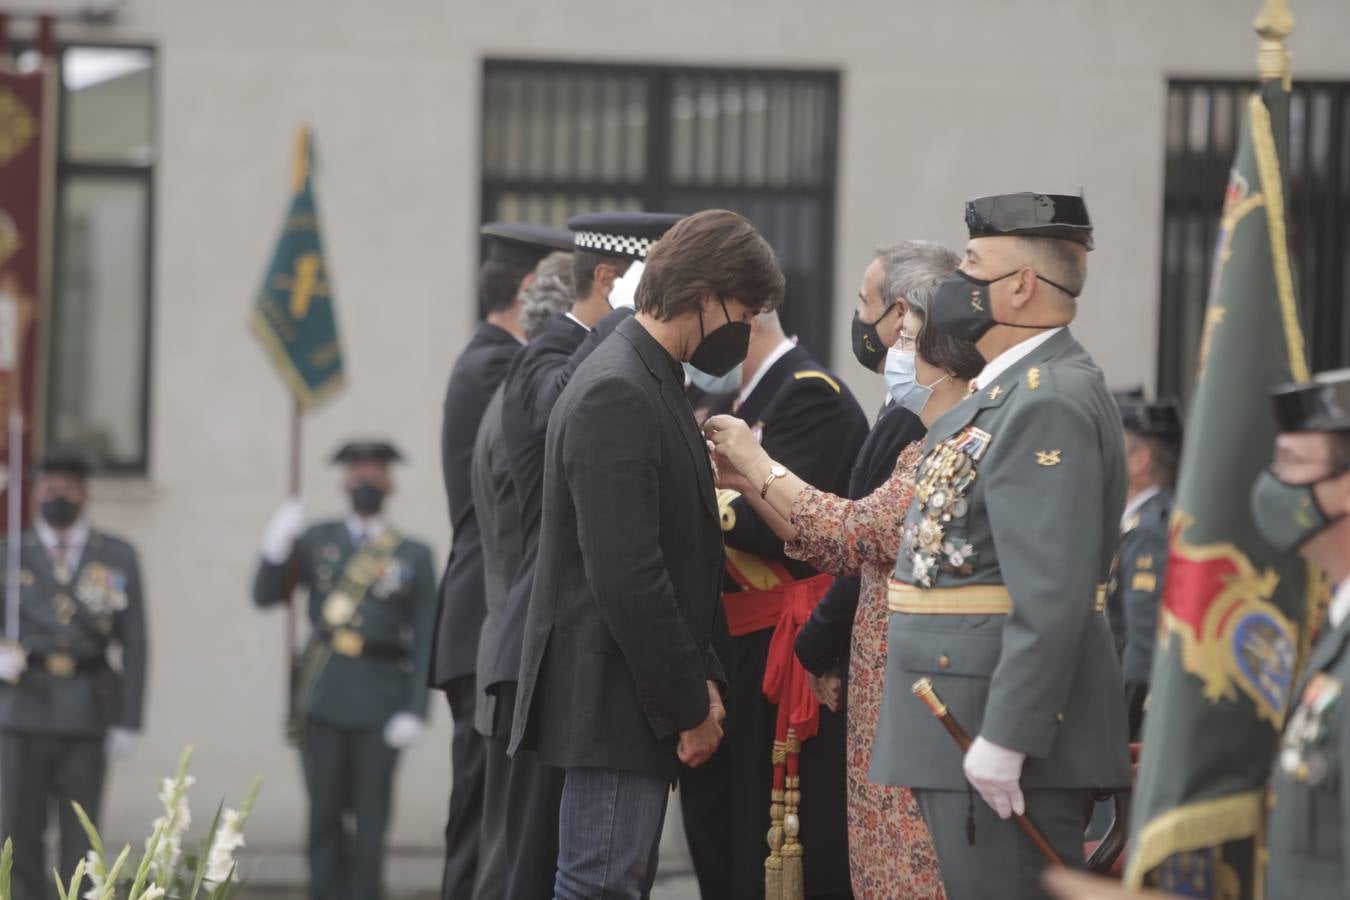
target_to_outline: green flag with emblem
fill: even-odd
[[[1262,83],[1246,103],[1242,135],[1225,197],[1171,526],[1169,554],[1138,782],[1135,786],[1127,883],[1154,885],[1186,897],[1259,898],[1266,785],[1293,684],[1307,649],[1313,582],[1304,563],[1273,551],[1258,535],[1249,508],[1250,485],[1270,462],[1277,428],[1267,397],[1273,385],[1310,378],[1288,252],[1282,160],[1287,156],[1289,124],[1288,55],[1282,42],[1294,25],[1284,3],[1269,2],[1255,23],[1264,40],[1260,56]]]
[[[251,324],[302,407],[310,408],[328,398],[344,384],[343,360],[329,276],[324,257],[312,176],[313,144],[309,128],[302,127],[299,134],[291,201],[273,256],[254,304]]]

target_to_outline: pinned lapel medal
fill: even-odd
[[[1330,768],[1323,743],[1330,730],[1328,719],[1342,693],[1343,683],[1321,671],[1313,676],[1306,685],[1299,704],[1285,731],[1279,758],[1281,770],[1296,781],[1316,785],[1325,779]]]
[[[1000,385],[996,385],[991,388],[988,394],[988,398],[992,401],[997,400],[1001,394],[1003,389]]]
[[[1062,462],[1062,450],[1056,449],[1045,451],[1036,451],[1036,460],[1037,464],[1043,467],[1050,467],[1058,465]]]

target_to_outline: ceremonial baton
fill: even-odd
[[[5,485],[8,500],[6,514],[5,617],[4,640],[14,644],[19,641],[20,593],[20,565],[23,486],[23,415],[20,391],[21,367],[21,312],[18,298],[11,290],[0,291],[0,372],[9,374],[8,392],[9,398],[8,423],[8,454]]]
[[[954,718],[947,707],[936,694],[930,679],[926,677],[915,682],[912,687],[912,692],[925,703],[933,714],[942,724],[963,752],[967,751],[972,741],[961,725]],[[1054,866],[1063,867],[1064,863],[1043,834],[1027,816],[1013,812],[1012,818],[1032,842],[1040,853]]]

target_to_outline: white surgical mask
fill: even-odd
[[[919,416],[931,397],[934,388],[949,378],[946,374],[930,385],[921,385],[917,381],[914,350],[901,350],[898,343],[888,350],[884,371],[884,376],[888,392],[892,401],[909,410]]]
[[[632,263],[624,274],[615,279],[608,299],[611,308],[628,307],[634,309],[636,290],[645,266],[644,261],[638,260]]]
[[[708,394],[731,394],[739,391],[741,386],[743,368],[741,364],[736,365],[731,371],[721,376],[713,376],[698,369],[685,362],[683,366],[689,383]]]

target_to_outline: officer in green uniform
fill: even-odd
[[[261,561],[253,590],[257,606],[286,604],[296,582],[306,589],[312,634],[301,663],[296,702],[301,718],[301,755],[310,803],[309,846],[312,900],[378,900],[381,894],[384,841],[390,818],[393,777],[399,753],[421,738],[427,706],[427,674],[437,598],[430,548],[403,535],[381,517],[384,502],[393,485],[388,467],[402,458],[394,447],[382,441],[345,444],[333,461],[346,466],[344,486],[351,499],[351,516],[306,528],[299,500],[290,500],[277,511],[264,536]],[[354,819],[354,834],[347,834],[346,813]]]
[[[965,208],[970,237],[960,269],[938,286],[926,325],[974,343],[987,362],[967,398],[935,422],[928,435],[889,593],[888,670],[871,770],[872,781],[912,788],[931,832],[948,898],[1045,897],[1038,878],[1046,862],[1009,816],[1026,812],[1068,865],[1080,865],[1089,790],[1130,784],[1123,686],[1105,610],[1105,588],[1124,504],[1126,470],[1119,414],[1098,367],[1068,331],[1085,278],[1092,227],[1080,197],[1026,193],[977,198]],[[920,677],[929,677],[954,716],[975,739],[965,757],[910,687]]]
[[[1298,686],[1292,696],[1282,741],[1275,760],[1268,799],[1267,848],[1269,853],[1265,897],[1316,900],[1350,897],[1350,732],[1350,706],[1345,697],[1350,678],[1350,492],[1350,368],[1317,375],[1311,383],[1282,386],[1272,392],[1279,433],[1272,467],[1258,478],[1251,495],[1255,526],[1276,550],[1299,555],[1324,571],[1336,587],[1333,600]]]
[[[58,869],[68,877],[89,847],[71,804],[77,801],[98,824],[108,757],[128,753],[140,728],[146,664],[146,626],[139,564],[135,550],[128,542],[93,528],[85,514],[90,463],[81,451],[63,448],[50,450],[38,465],[33,497],[40,514],[21,540],[18,645],[6,644],[0,651],[0,839],[11,838],[14,846],[13,900],[38,900],[48,896],[51,874],[44,845],[50,803],[55,802],[60,830]],[[113,645],[120,647],[120,672],[109,665],[108,650]]]
[[[1169,525],[1182,431],[1179,409],[1174,400],[1148,404],[1140,392],[1117,396],[1125,438],[1127,477],[1127,504],[1121,520],[1121,537],[1108,586],[1108,618],[1120,653],[1131,742],[1140,738],[1152,664],[1159,609],[1167,563]]]

